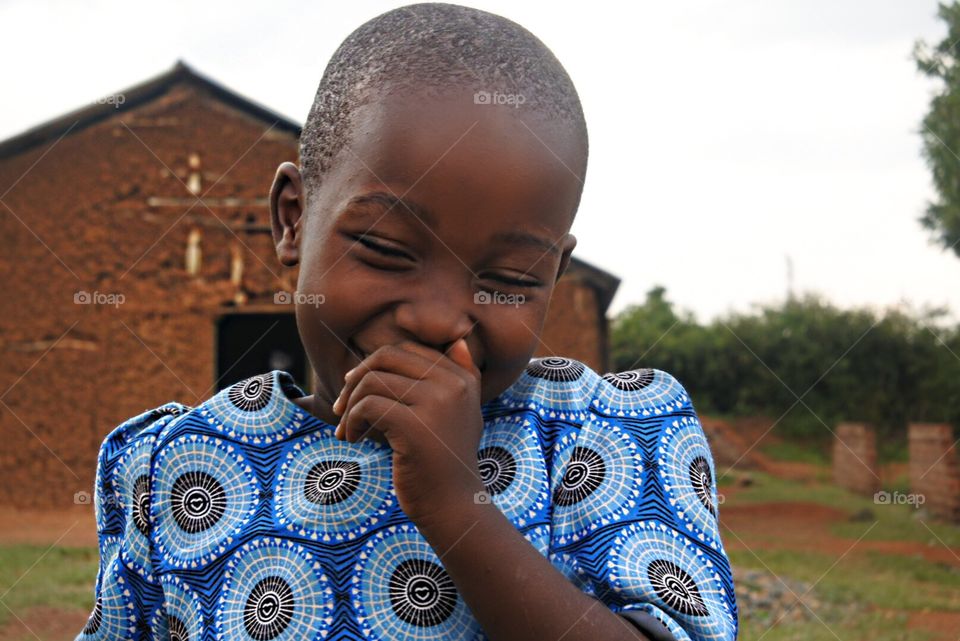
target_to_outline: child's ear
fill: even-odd
[[[271,189],[269,199],[270,203],[272,234],[280,263],[286,266],[296,266],[299,261],[299,247],[303,229],[302,220],[304,205],[304,198],[302,178],[298,167],[290,162],[284,162],[278,168]]]
[[[560,246],[562,252],[556,280],[557,283],[565,272],[569,264],[572,252],[576,246],[577,240],[575,236],[567,233]]]

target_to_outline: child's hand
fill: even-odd
[[[473,502],[476,493],[484,490],[478,467],[476,455],[483,427],[480,405],[481,376],[470,355],[466,342],[460,338],[446,354],[412,342],[380,348],[347,374],[345,385],[332,410],[342,417],[335,436],[353,443],[374,431],[383,435],[393,450],[393,473],[395,490],[400,506],[413,522],[454,509],[462,502]]]

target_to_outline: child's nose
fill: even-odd
[[[454,342],[469,335],[477,323],[470,308],[471,303],[454,300],[439,294],[432,297],[427,297],[423,300],[406,302],[396,307],[395,320],[399,328],[408,333],[413,339],[441,352],[445,352]]]

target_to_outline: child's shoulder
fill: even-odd
[[[621,416],[645,416],[660,415],[684,408],[691,401],[683,385],[670,373],[654,368],[644,367],[600,374],[581,361],[567,357],[552,356],[532,359],[518,379],[495,400],[509,407],[523,407],[548,412],[573,414],[591,411]]]
[[[289,399],[306,395],[289,373],[282,370],[275,370],[246,378],[225,387],[194,406],[174,401],[170,401],[129,418],[113,428],[104,439],[101,448],[101,456],[129,447],[136,441],[151,440],[160,440],[181,422],[190,418],[228,429],[244,425],[253,428],[251,417],[256,416],[267,422],[275,421],[279,414],[287,415],[297,413],[297,406]]]

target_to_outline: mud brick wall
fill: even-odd
[[[534,357],[559,356],[577,359],[601,374],[606,373],[608,364],[605,349],[607,343],[606,322],[600,310],[596,292],[575,275],[568,275],[569,271],[556,285],[550,303],[550,308]]]
[[[0,280],[4,287],[0,327],[0,389],[5,393],[0,410],[0,503],[8,506],[72,508],[75,492],[92,490],[97,448],[107,433],[125,419],[172,400],[194,405],[213,392],[215,318],[235,306],[238,294],[249,303],[272,300],[272,293],[295,282],[296,271],[279,265],[268,232],[269,210],[263,205],[277,164],[297,158],[296,138],[229,106],[195,86],[175,86],[165,95],[73,132],[62,138],[0,160],[0,191],[11,211],[0,210]],[[202,236],[203,264],[195,276],[185,270],[185,250],[190,231],[198,229]],[[242,243],[245,269],[241,285],[229,283],[232,243]],[[123,296],[122,304],[76,304],[77,293]],[[236,207],[189,205],[195,199],[186,186],[193,183],[210,203],[235,199]]]
[[[960,522],[960,467],[952,428],[949,424],[913,423],[909,425],[908,437],[909,441],[909,473],[911,492],[924,495],[924,507],[933,514],[952,522]]]
[[[708,440],[716,467],[728,467],[740,470],[755,470],[768,471],[770,467],[769,459],[761,452],[754,442],[739,433],[736,426],[712,416],[700,414],[701,425]]]
[[[880,480],[877,467],[876,434],[872,426],[862,423],[840,423],[835,430],[832,459],[834,483],[841,487],[860,494],[871,495],[880,489]]]

